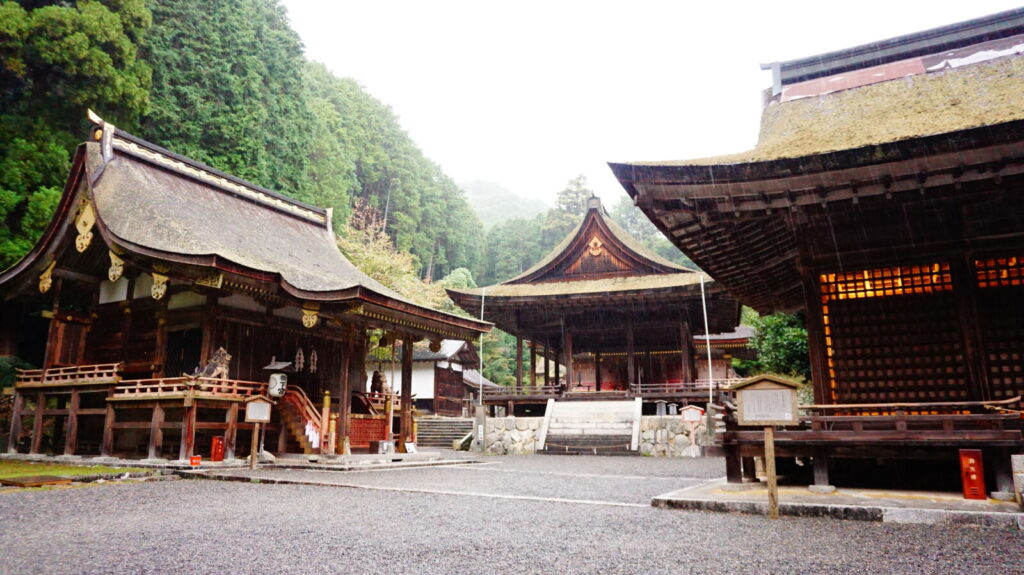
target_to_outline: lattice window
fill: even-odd
[[[924,265],[899,266],[820,275],[822,303],[826,303],[830,300],[859,299],[952,291],[952,281],[949,263],[938,262]]]
[[[1024,259],[1016,257],[1001,257],[975,260],[975,270],[978,288],[1019,286],[1024,285]]]

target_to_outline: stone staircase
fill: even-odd
[[[461,439],[473,429],[473,418],[458,418],[432,416],[416,418],[417,428],[417,447],[422,448],[440,448],[451,449],[453,441]]]
[[[631,449],[633,443],[637,420],[637,404],[629,399],[620,401],[563,401],[550,403],[544,449],[537,453],[556,454],[627,455],[635,455],[639,452]]]

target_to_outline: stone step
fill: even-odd
[[[545,450],[541,453],[552,454],[577,454],[600,455],[634,455],[638,452],[630,451],[631,435],[586,436],[568,435],[550,435],[545,442]]]

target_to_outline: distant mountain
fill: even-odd
[[[485,227],[516,218],[529,218],[547,211],[550,207],[540,200],[523,198],[494,182],[477,180],[468,182],[460,182],[459,187],[465,191],[467,200]]]

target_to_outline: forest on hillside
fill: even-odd
[[[11,265],[28,250],[48,222],[66,176],[74,148],[86,135],[85,111],[89,107],[119,127],[173,151],[306,202],[334,209],[335,230],[341,233],[354,205],[379,213],[386,231],[400,251],[411,254],[422,278],[439,278],[460,267],[477,270],[481,263],[480,223],[457,186],[403,131],[394,112],[351,79],[334,77],[324,66],[305,60],[301,41],[289,25],[284,8],[275,0],[229,0],[210,3],[194,0],[26,1],[0,1],[0,232],[0,269]]]

